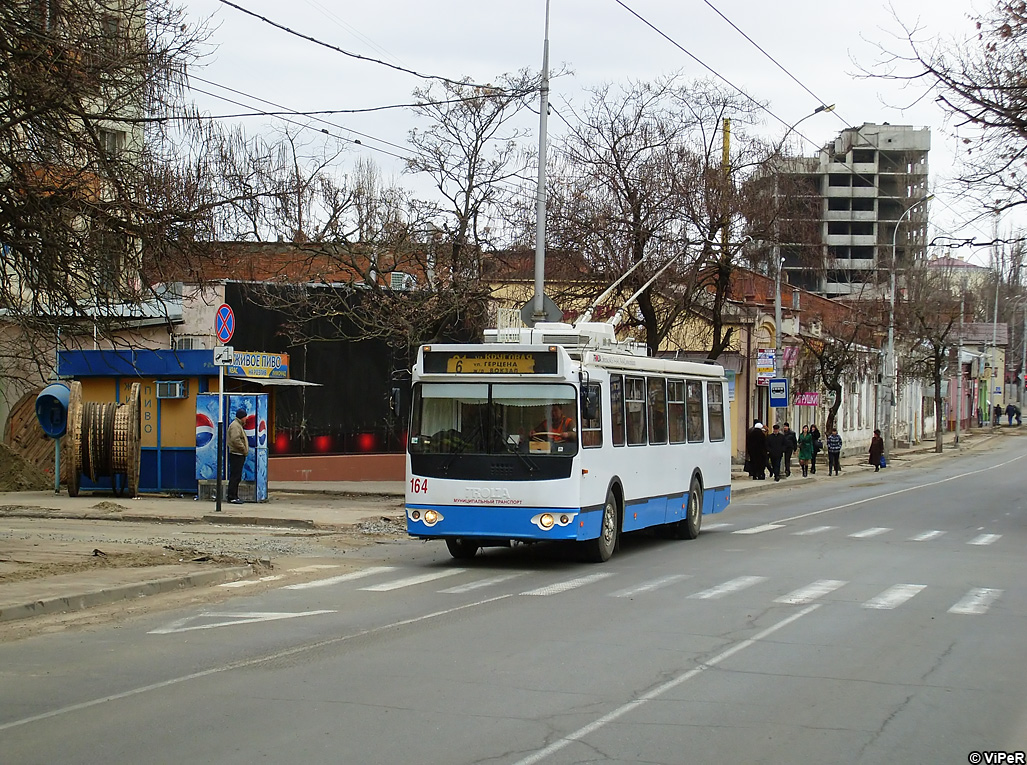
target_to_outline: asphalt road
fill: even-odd
[[[266,762],[315,763],[744,763],[965,763],[973,752],[1022,751],[1027,747],[1027,681],[1022,670],[1027,619],[1023,553],[1027,542],[1027,442],[1005,438],[989,451],[924,463],[916,470],[844,475],[798,491],[785,487],[743,495],[693,542],[630,536],[607,565],[583,564],[553,546],[490,551],[470,562],[451,562],[442,544],[411,542],[363,550],[364,567],[247,596],[244,588],[227,602],[135,617],[121,624],[33,637],[0,646],[0,757],[5,763]]]

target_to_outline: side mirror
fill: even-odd
[[[599,393],[598,388],[590,386],[582,389],[581,399],[582,417],[589,420],[597,418],[600,410]]]

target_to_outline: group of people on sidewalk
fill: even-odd
[[[804,478],[816,473],[818,454],[826,449],[828,460],[828,475],[841,475],[840,458],[843,445],[842,438],[835,427],[824,441],[815,423],[804,427],[797,435],[786,421],[782,426],[775,424],[770,433],[758,419],[746,434],[745,471],[754,480],[765,480],[768,474],[776,481],[791,475],[792,456],[796,454]],[[879,430],[875,430],[869,452],[869,462],[878,472],[883,465],[884,444]]]

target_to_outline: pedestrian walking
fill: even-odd
[[[1014,418],[1016,414],[1016,408],[1014,404],[1008,403],[1005,409],[1005,413],[1008,419],[1008,426],[1012,426]]]
[[[764,480],[768,459],[766,439],[766,433],[761,422],[757,420],[752,428],[747,432],[746,441],[746,457],[747,471],[753,480]]]
[[[786,478],[791,475],[791,465],[792,455],[798,449],[797,435],[790,427],[789,423],[785,422],[781,428],[785,438],[784,465],[784,474]]]
[[[879,429],[875,429],[869,448],[869,463],[875,467],[875,472],[879,472],[881,465],[884,452],[884,443]]]
[[[772,429],[766,440],[771,472],[776,483],[781,480],[782,460],[785,450],[785,438],[779,425],[775,424]]]
[[[227,492],[228,502],[239,505],[242,501],[238,496],[238,490],[241,480],[244,466],[249,449],[249,445],[244,426],[247,411],[243,408],[239,408],[236,412],[236,417],[228,427],[227,439],[229,452],[229,480]]]
[[[824,449],[821,433],[814,422],[810,424],[810,435],[812,440],[813,450],[810,462],[810,472],[815,475],[816,472],[817,454]]]
[[[1000,425],[1003,412],[1003,408],[1000,404],[996,403],[994,407],[993,425]]]
[[[843,442],[841,437],[838,433],[837,428],[833,428],[831,434],[827,437],[826,442],[829,464],[829,471],[828,475],[831,476],[833,471],[834,475],[840,475],[840,458]]]
[[[798,455],[799,461],[802,471],[803,477],[807,477],[808,473],[810,460],[813,456],[813,441],[809,431],[809,426],[803,426],[800,434],[797,439],[798,447]]]

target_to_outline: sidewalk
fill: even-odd
[[[213,502],[146,494],[131,500],[106,494],[84,494],[74,498],[51,492],[0,492],[0,518],[48,518],[95,520],[178,525],[183,524],[240,525],[319,530],[342,529],[383,515],[383,509],[394,514],[403,496],[404,482],[282,482],[270,484],[268,503],[224,504],[218,513]],[[184,563],[136,568],[109,568],[16,581],[0,581],[0,622],[46,614],[63,613],[189,587],[208,586],[251,577],[261,568],[258,564],[227,565]],[[818,473],[804,479],[794,458],[792,476],[779,482],[751,480],[738,465],[732,467],[732,492],[735,497],[755,490],[802,486],[828,479],[825,453],[818,460]],[[943,455],[937,455],[932,442],[893,452],[890,469],[900,469],[930,456],[950,456],[988,442],[997,435],[989,429],[964,434],[958,449],[947,443]],[[842,476],[872,470],[865,454],[842,455]]]

